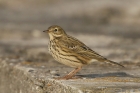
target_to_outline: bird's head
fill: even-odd
[[[50,39],[55,39],[53,38],[61,37],[66,35],[65,31],[59,26],[55,25],[51,26],[46,30],[42,32],[47,32],[49,35]]]

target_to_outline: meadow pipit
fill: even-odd
[[[122,67],[124,67],[124,66],[120,64],[107,59],[107,58],[104,57],[100,55],[88,47],[82,42],[75,38],[66,34],[66,33],[60,26],[54,25],[47,28],[49,29],[42,32],[47,32],[49,34],[50,40],[49,44],[48,45],[49,50],[50,54],[54,57],[54,59],[61,63],[71,67],[74,67],[75,69],[65,76],[61,78],[65,79],[69,79],[73,77],[77,72],[81,70],[82,66],[85,65],[90,64],[92,62],[98,61],[103,62],[107,62],[112,63],[118,65]]]

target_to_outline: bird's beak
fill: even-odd
[[[42,32],[47,32],[48,34],[49,30],[45,30]]]

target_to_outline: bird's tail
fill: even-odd
[[[104,61],[107,62],[108,62],[119,66],[124,67],[124,66],[116,62],[109,60]]]

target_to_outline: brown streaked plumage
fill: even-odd
[[[43,31],[43,32],[47,32],[49,34],[50,40],[48,47],[49,47],[49,51],[54,58],[56,60],[61,63],[71,67],[73,67],[76,69],[70,72],[70,73],[63,77],[63,79],[69,79],[73,77],[80,69],[81,71],[82,66],[85,65],[86,65],[92,62],[96,61],[107,62],[112,63],[118,65],[122,67],[124,67],[124,66],[120,64],[107,59],[107,58],[104,57],[100,55],[88,47],[83,43],[77,39],[66,34],[64,30],[59,26],[55,25],[48,27],[48,30]]]

